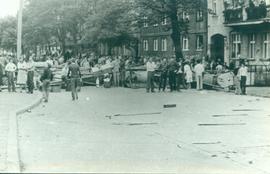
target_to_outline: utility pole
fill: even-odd
[[[22,16],[23,4],[23,0],[20,0],[20,4],[18,13],[17,18],[18,18],[17,21],[18,19],[17,32],[17,60],[21,57],[22,51]]]

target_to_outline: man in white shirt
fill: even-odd
[[[195,73],[196,77],[197,85],[197,90],[202,90],[203,88],[203,79],[204,67],[202,63],[201,64],[201,60],[197,60],[197,64],[194,68]]]
[[[9,59],[9,61],[5,68],[6,73],[8,78],[8,91],[11,92],[11,88],[12,88],[12,92],[15,92],[15,87],[14,78],[15,72],[17,68],[15,64],[13,63],[12,59]]]
[[[240,81],[241,93],[242,95],[246,95],[246,84],[248,72],[248,68],[246,67],[244,61],[243,63],[242,61],[241,66],[239,70]]]
[[[147,77],[147,91],[148,93],[151,88],[151,92],[154,92],[154,73],[156,69],[156,65],[152,58],[151,57],[147,63],[146,62]]]

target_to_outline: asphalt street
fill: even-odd
[[[72,101],[70,93],[64,92],[51,94],[49,103],[41,105],[30,113],[19,116],[18,120],[19,128],[19,150],[22,164],[23,172],[91,172],[98,173],[102,172],[133,173],[143,172],[158,173],[214,173],[225,174],[230,173],[245,174],[270,173],[270,139],[269,135],[270,115],[269,109],[270,99],[248,96],[237,96],[233,94],[224,92],[187,90],[178,93],[146,93],[144,89],[132,89],[114,88],[108,89],[91,87],[93,88],[83,88],[78,101]],[[176,104],[176,107],[164,108],[166,104]]]

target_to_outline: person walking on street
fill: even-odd
[[[42,83],[42,87],[44,102],[48,102],[49,96],[50,83],[53,79],[53,75],[51,69],[51,64],[48,64],[47,68],[45,68],[40,78],[40,80]]]
[[[151,57],[147,63],[146,62],[147,78],[147,87],[146,89],[148,94],[150,89],[151,89],[151,92],[155,92],[154,89],[154,73],[156,69],[156,65],[152,58]]]
[[[179,65],[178,64],[174,58],[171,58],[169,63],[168,66],[169,82],[170,87],[170,91],[173,92],[175,89],[176,91],[176,72],[178,71],[179,67]]]
[[[8,90],[10,93],[12,89],[12,92],[15,92],[15,87],[14,78],[15,72],[17,69],[16,65],[13,63],[12,59],[9,59],[9,61],[5,68],[6,73],[8,78]]]
[[[33,59],[30,57],[27,63],[27,81],[28,93],[33,94],[34,86],[34,74],[35,68]]]
[[[27,67],[26,62],[22,59],[24,58],[21,58],[18,63],[17,65],[18,69],[17,81],[17,85],[19,85],[21,89],[20,92],[22,92],[22,90],[26,87],[27,75]]]
[[[241,93],[242,95],[246,95],[246,84],[248,72],[248,69],[246,65],[245,66],[245,62],[243,62],[242,61],[241,66],[239,70],[240,81]]]
[[[201,60],[197,60],[197,63],[194,68],[196,78],[197,84],[197,90],[202,90],[203,88],[203,79],[204,67],[202,63],[201,64]]]
[[[168,63],[166,58],[164,58],[161,63],[159,67],[160,75],[159,88],[159,92],[162,88],[163,92],[164,92],[166,88],[167,84],[167,80],[168,68]]]
[[[190,89],[191,88],[191,84],[193,80],[192,77],[193,74],[192,73],[191,66],[190,68],[189,62],[186,62],[184,66],[184,71],[187,87],[187,89]]]
[[[72,100],[74,101],[75,99],[78,100],[78,88],[80,84],[80,82],[81,74],[79,65],[77,64],[76,63],[75,59],[73,59],[71,64],[69,66],[68,77],[70,78],[71,88]]]

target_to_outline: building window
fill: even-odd
[[[143,43],[144,51],[148,51],[149,50],[148,47],[148,40],[144,40]]]
[[[182,47],[183,51],[188,51],[189,49],[189,41],[187,36],[183,36],[183,42],[181,43],[183,43]]]
[[[266,4],[266,5],[270,5],[270,0],[264,0]]]
[[[216,0],[212,0],[212,11],[215,15],[217,12],[217,4]]]
[[[154,51],[158,51],[158,39],[155,39],[154,42]]]
[[[264,33],[263,36],[263,58],[269,58],[269,51],[270,47],[268,46],[270,46],[269,33]]]
[[[165,15],[163,15],[162,20],[162,25],[167,25],[167,16]]]
[[[249,56],[250,58],[254,58],[255,56],[255,43],[256,45],[255,38],[255,34],[250,34],[248,38],[249,38]]]
[[[143,18],[143,27],[148,27],[148,19],[145,15]]]
[[[163,39],[162,40],[162,46],[161,50],[163,51],[167,51],[167,39],[165,38]]]
[[[182,20],[185,22],[189,22],[190,18],[189,13],[184,11],[182,14]]]
[[[196,38],[196,49],[197,51],[201,51],[203,48],[203,36],[201,35],[197,35]]]
[[[203,11],[202,10],[198,10],[196,14],[196,21],[198,22],[203,21]]]
[[[232,48],[233,46],[232,53],[232,57],[235,58],[239,55],[241,54],[241,35],[239,34],[232,34]]]

